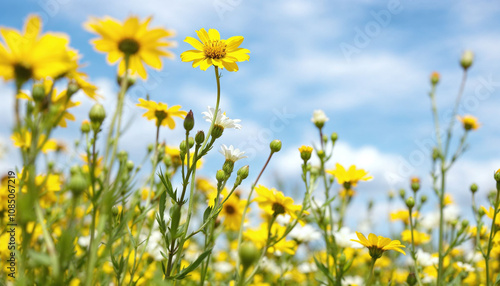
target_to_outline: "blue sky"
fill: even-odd
[[[472,49],[477,57],[471,70],[459,114],[472,114],[478,117],[483,126],[470,136],[470,149],[450,172],[450,190],[458,204],[468,209],[469,196],[468,187],[473,181],[479,183],[481,196],[494,187],[492,172],[500,167],[500,121],[498,114],[500,103],[500,29],[500,4],[493,1],[301,1],[297,0],[267,1],[234,0],[184,1],[125,1],[42,0],[38,1],[3,1],[0,5],[0,25],[21,28],[26,15],[37,12],[44,20],[44,31],[59,31],[71,35],[71,46],[79,50],[88,66],[84,69],[99,87],[107,106],[112,106],[117,88],[113,79],[117,68],[106,64],[105,55],[95,52],[88,41],[95,36],[83,29],[82,24],[91,16],[109,15],[121,20],[130,15],[153,16],[152,26],[163,26],[177,31],[176,60],[165,60],[162,72],[152,71],[148,82],[139,82],[129,94],[126,115],[133,123],[125,135],[122,147],[131,153],[132,158],[142,158],[145,146],[154,140],[154,125],[141,117],[142,111],[134,104],[148,93],[152,99],[193,110],[197,124],[195,129],[207,129],[208,123],[203,122],[201,114],[208,105],[215,106],[215,84],[213,71],[204,72],[180,61],[179,54],[191,47],[182,40],[201,28],[217,28],[224,39],[238,34],[246,37],[242,45],[251,51],[251,60],[240,64],[238,73],[222,72],[222,108],[230,118],[242,119],[243,130],[228,130],[219,142],[246,150],[250,157],[240,164],[249,164],[255,176],[267,157],[269,140],[282,139],[284,149],[276,156],[262,182],[273,185],[273,175],[277,172],[289,182],[290,189],[299,180],[300,164],[297,147],[317,141],[316,131],[310,120],[313,110],[322,108],[330,119],[325,128],[325,133],[338,132],[339,139],[332,163],[356,164],[374,174],[375,180],[360,185],[355,205],[362,206],[369,197],[378,201],[377,208],[383,211],[386,191],[407,187],[408,177],[414,175],[422,177],[425,186],[422,191],[432,198],[433,194],[429,187],[429,144],[434,138],[428,93],[430,89],[429,76],[433,70],[442,73],[437,95],[440,110],[449,112],[455,99],[462,72],[458,62],[463,50]],[[5,170],[18,160],[9,138],[12,117],[12,84],[0,83],[0,90],[6,100],[0,108],[0,140],[9,150],[0,167]],[[79,95],[83,102],[75,111],[77,121],[56,134],[70,145],[91,104]],[[161,137],[176,146],[182,131],[164,129]],[[214,170],[204,170],[210,176],[224,159],[214,151],[207,159],[216,161]],[[447,124],[447,117],[443,114],[441,121]],[[456,132],[462,132],[457,123]]]

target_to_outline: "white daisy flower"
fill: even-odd
[[[219,109],[216,116],[215,125],[219,125],[225,129],[230,128],[241,129],[242,126],[238,123],[242,121],[239,119],[231,119],[226,116],[224,112],[223,114],[220,109]],[[207,112],[202,112],[206,121],[211,123],[213,120],[215,112],[215,108],[213,108],[209,106]]]
[[[226,160],[229,160],[233,162],[233,163],[243,158],[247,158],[247,156],[243,156],[245,152],[238,150],[240,149],[236,149],[231,145],[230,144],[229,148],[224,144],[222,144],[221,148],[220,153],[225,156]]]
[[[321,233],[319,232],[311,226],[310,225],[306,225],[302,226],[300,224],[295,226],[289,234],[290,237],[298,241],[303,242],[309,242],[320,239],[321,237]]]
[[[330,120],[329,119],[326,115],[323,110],[314,110],[313,112],[313,116],[311,119],[312,122],[317,125],[318,124],[322,125],[326,122]]]

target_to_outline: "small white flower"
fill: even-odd
[[[445,222],[449,223],[454,221],[458,219],[460,214],[460,210],[459,207],[453,204],[451,205],[445,206],[443,210],[443,215]]]
[[[297,266],[298,271],[305,274],[315,272],[318,270],[316,264],[312,262],[311,263],[307,262],[304,262]]]
[[[417,263],[425,267],[436,265],[438,264],[439,257],[433,257],[432,254],[426,252],[419,248],[417,251],[416,255],[417,257]]]
[[[460,269],[467,271],[465,272],[474,272],[475,270],[473,266],[467,263],[465,263],[459,261],[458,260],[457,265]]]
[[[243,158],[247,158],[247,156],[243,156],[243,155],[245,152],[238,150],[240,149],[236,149],[231,145],[230,144],[229,148],[224,144],[222,144],[221,148],[220,153],[225,156],[226,160],[231,160],[229,161],[235,162]]]
[[[358,276],[346,276],[342,282],[342,286],[357,285],[363,285],[364,283],[364,281],[362,277]]]
[[[313,116],[311,119],[311,121],[315,124],[323,124],[328,121],[329,121],[329,119],[326,115],[323,110],[314,110],[313,112]]]
[[[320,239],[321,237],[321,233],[319,232],[311,226],[310,225],[306,225],[302,226],[298,224],[293,229],[289,234],[290,237],[300,242],[309,242]]]
[[[215,125],[217,125],[222,126],[224,129],[233,128],[240,130],[242,126],[238,123],[242,121],[239,119],[231,119],[226,116],[224,112],[223,114],[220,109],[219,109],[216,116]],[[208,112],[202,112],[206,121],[211,123],[213,120],[215,112],[215,108],[213,108],[209,106],[208,108]]]
[[[348,227],[343,227],[338,231],[333,233],[336,242],[338,246],[345,248],[362,248],[363,246],[351,240],[352,239],[358,239],[355,233],[351,231]]]

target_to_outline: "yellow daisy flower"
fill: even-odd
[[[301,210],[302,206],[300,205],[294,205],[294,202],[292,198],[283,196],[283,193],[273,188],[271,189],[266,188],[265,186],[260,185],[254,189],[258,195],[255,199],[261,209],[265,212],[270,215],[281,215],[289,214],[293,220],[297,218],[297,213]]]
[[[373,179],[373,177],[368,175],[368,172],[362,169],[356,169],[355,165],[350,166],[347,171],[343,166],[338,163],[337,162],[335,170],[326,170],[326,172],[332,175],[336,178],[338,183],[348,189],[357,185],[358,181],[367,181]]]
[[[409,212],[407,209],[404,209],[400,210],[394,211],[390,213],[390,220],[393,221],[400,220],[406,224],[406,225],[409,224]],[[418,218],[419,214],[418,211],[413,211],[412,213],[412,217],[414,218]]]
[[[10,28],[0,28],[0,32],[3,38],[5,45],[0,42],[0,77],[7,81],[13,79],[15,79],[19,89],[23,83],[33,78],[38,80],[47,77],[57,77],[65,73],[71,67],[71,60],[68,54],[68,46],[69,40],[67,36],[62,34],[48,33],[41,35],[42,25],[40,16],[30,15],[25,23],[24,34],[18,31]]]
[[[10,137],[13,141],[14,146],[22,149],[29,150],[27,149],[31,147],[32,136],[31,132],[27,131],[22,131],[20,132],[16,132]],[[49,151],[53,151],[57,149],[57,144],[56,140],[52,139],[47,140],[43,146],[42,145],[45,140],[46,136],[42,133],[39,137],[38,141],[37,148],[41,148],[41,151],[46,155]]]
[[[102,52],[107,53],[107,60],[111,65],[120,60],[119,67],[119,75],[125,74],[125,58],[129,56],[129,69],[132,74],[138,74],[141,78],[146,79],[147,75],[144,64],[156,69],[162,69],[162,64],[161,57],[173,58],[173,54],[164,48],[175,46],[175,42],[165,40],[165,38],[174,36],[174,31],[161,28],[147,29],[152,18],[150,17],[141,22],[137,17],[133,16],[126,19],[124,23],[110,17],[106,17],[102,19],[93,18],[85,24],[86,29],[102,37],[92,40],[95,50]]]
[[[479,128],[480,127],[480,123],[479,125],[477,118],[471,115],[464,115],[463,117],[461,116],[457,116],[459,121],[461,121],[464,129],[467,131],[471,130],[475,130]]]
[[[224,204],[220,214],[224,219],[223,224],[227,229],[235,231],[239,230],[240,225],[243,213],[247,200],[240,200],[240,198],[233,193]]]
[[[356,231],[356,234],[359,240],[350,239],[361,244],[369,249],[370,256],[377,259],[381,257],[384,252],[388,250],[394,250],[406,255],[404,251],[400,248],[405,248],[405,246],[401,244],[399,240],[392,240],[389,238],[387,238],[370,233],[367,239],[363,234]]]
[[[196,49],[186,51],[181,54],[181,58],[183,62],[193,62],[192,66],[195,68],[199,66],[201,70],[207,70],[207,68],[213,65],[220,68],[225,68],[229,71],[238,71],[238,66],[235,62],[248,61],[250,56],[247,54],[251,52],[247,49],[239,48],[244,39],[242,36],[235,36],[225,40],[220,38],[219,32],[215,29],[209,29],[208,33],[203,28],[196,32],[201,42],[192,37],[187,37],[184,41],[192,45]]]
[[[494,208],[490,206],[489,209],[487,209],[483,206],[481,206],[481,209],[484,211],[488,218],[493,219],[495,212]],[[495,219],[495,223],[496,225],[500,225],[500,215],[497,214],[496,218]]]
[[[430,241],[430,235],[426,233],[414,230],[413,233],[414,241],[415,245],[418,245],[426,243]],[[411,243],[411,230],[406,229],[401,233],[402,237],[402,240],[405,242]]]
[[[145,100],[141,98],[139,100],[140,103],[136,104],[136,105],[147,109],[148,111],[143,114],[143,117],[145,117],[149,120],[156,119],[156,126],[167,125],[171,129],[175,129],[175,122],[173,117],[177,117],[184,118],[187,113],[188,112],[180,110],[181,106],[180,105],[176,105],[169,108],[167,104],[161,103],[157,103],[151,100]]]

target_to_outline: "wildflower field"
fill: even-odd
[[[0,285],[260,285],[500,285],[500,164],[489,170],[485,184],[468,174],[458,189],[452,171],[475,144],[474,137],[486,126],[498,126],[498,108],[492,105],[497,121],[484,122],[478,114],[464,112],[468,81],[481,54],[464,46],[454,60],[454,67],[443,72],[428,70],[420,85],[426,90],[419,100],[425,102],[426,117],[419,120],[432,132],[425,164],[385,179],[393,184],[379,191],[372,188],[378,174],[366,167],[369,153],[363,153],[356,162],[339,160],[344,135],[336,129],[340,124],[357,129],[356,119],[339,123],[327,100],[309,101],[307,89],[302,98],[317,106],[307,112],[303,134],[287,134],[287,126],[278,130],[275,120],[287,118],[282,114],[270,120],[270,137],[261,149],[231,142],[248,127],[244,119],[260,116],[235,112],[226,106],[252,104],[234,100],[248,86],[259,83],[246,79],[252,62],[269,61],[266,48],[247,45],[249,36],[205,26],[182,35],[172,27],[156,24],[153,7],[148,18],[130,12],[126,17],[87,16],[80,33],[91,35],[91,41],[72,40],[78,36],[46,29],[45,23],[54,20],[32,12],[17,20],[18,25],[6,25],[0,17],[0,77],[10,93],[0,95],[12,102],[3,116],[10,148],[0,150],[2,157],[0,191]],[[160,88],[148,88],[137,97],[137,87],[142,87],[160,72],[181,73],[168,67],[175,60],[190,68],[178,76],[189,80],[192,86],[206,86],[208,94],[192,88],[193,98],[187,100]],[[81,50],[98,54],[115,75],[105,93],[86,68],[94,64]],[[261,90],[259,110],[271,114],[270,103],[279,90]],[[338,51],[352,57],[360,47],[344,43]],[[141,125],[132,125],[131,109],[143,116]],[[219,17],[237,6],[219,6],[213,2]],[[439,91],[444,78],[457,77],[446,83],[446,90],[454,90],[453,95]],[[292,137],[302,141],[296,146],[287,142]],[[492,160],[499,162],[498,145]],[[200,112],[198,101],[209,104]],[[75,115],[84,113],[86,118],[80,122]],[[377,161],[383,168],[391,162]],[[377,139],[367,134],[362,140]]]

